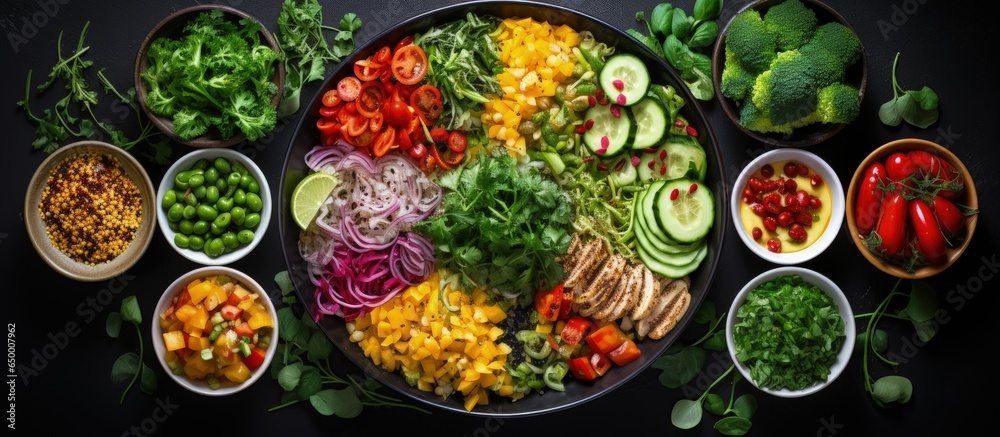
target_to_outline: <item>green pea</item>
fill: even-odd
[[[248,185],[246,189],[248,192],[258,194],[260,193],[260,186],[256,179],[252,179],[250,183]]]
[[[178,233],[174,235],[174,244],[179,247],[184,248],[189,247],[189,238],[186,234]]]
[[[253,239],[255,235],[253,231],[248,229],[242,229],[237,234],[238,241],[242,244],[249,244]]]
[[[230,162],[226,159],[222,157],[216,157],[213,163],[214,168],[219,172],[225,174],[231,172],[231,167]]]
[[[242,206],[246,206],[246,191],[241,188],[237,188],[233,194],[233,198],[235,205]]]
[[[198,199],[201,200],[205,198],[207,192],[207,188],[203,185],[196,187],[192,190],[192,194]]]
[[[181,171],[176,174],[174,178],[174,184],[176,188],[182,190],[186,190],[189,188],[188,181],[191,175],[188,171]]]
[[[202,186],[205,182],[205,178],[203,174],[193,174],[188,178],[188,183],[190,188],[197,188]]]
[[[194,222],[192,233],[195,234],[202,235],[210,231],[210,225],[208,221],[204,220],[199,220]]]
[[[205,194],[204,198],[206,202],[215,204],[219,200],[220,196],[219,190],[216,186],[212,185],[206,188]]]
[[[238,226],[243,226],[246,215],[246,210],[242,207],[238,206],[234,206],[230,212],[231,218],[232,223]]]
[[[254,212],[249,214],[245,217],[243,226],[247,229],[255,229],[260,224],[261,218],[259,213]]]
[[[207,169],[210,165],[210,161],[206,158],[202,158],[198,160],[192,165],[191,169],[198,169],[202,170]]]
[[[219,171],[215,167],[211,167],[207,169],[206,168],[204,176],[206,184],[211,185],[215,184],[219,178]]]
[[[161,207],[168,210],[171,206],[177,202],[177,193],[173,190],[167,190],[161,200]]]
[[[204,246],[205,242],[201,236],[197,235],[192,235],[188,237],[188,248],[195,250],[202,250]]]
[[[238,187],[242,178],[240,174],[233,172],[235,173],[230,173],[227,179],[227,182],[229,186]]]
[[[232,197],[224,197],[219,199],[216,203],[216,207],[220,211],[225,212],[229,212],[234,206],[234,201]]]
[[[176,203],[168,209],[167,214],[168,221],[173,222],[177,222],[183,218],[184,204]]]
[[[178,232],[178,222],[174,222],[170,221],[172,222],[168,222],[168,227],[171,231],[176,232]]]
[[[231,219],[231,215],[228,211],[223,213],[219,214],[213,222],[213,226],[214,225],[220,228],[225,229],[230,225]]]
[[[189,235],[193,233],[194,223],[196,223],[188,218],[186,218],[181,220],[178,224],[178,231],[183,234]]]
[[[221,238],[213,238],[205,243],[203,250],[205,254],[211,257],[216,257],[222,254],[225,249],[225,246]]]
[[[206,204],[202,204],[197,206],[197,213],[198,217],[202,220],[211,221],[215,219],[218,215],[218,211],[213,207]]]
[[[222,241],[225,248],[230,250],[235,249],[239,246],[240,242],[239,241],[236,232],[228,231],[221,236]]]
[[[263,208],[263,202],[260,196],[254,193],[246,193],[246,202],[247,208],[251,211],[256,212],[260,212]]]

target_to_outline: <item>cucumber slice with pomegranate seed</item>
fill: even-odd
[[[631,106],[637,104],[645,98],[651,84],[651,78],[647,67],[643,61],[636,56],[628,53],[618,53],[609,57],[599,74],[599,82],[603,90],[612,102],[624,106]]]
[[[583,133],[583,142],[591,152],[600,157],[610,157],[618,154],[625,149],[630,140],[635,134],[635,126],[619,105],[608,104],[610,105],[599,105],[589,108],[585,115],[586,124],[590,127]]]

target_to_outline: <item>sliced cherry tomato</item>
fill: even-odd
[[[404,130],[400,129],[397,133],[397,138],[396,140],[398,145],[401,150],[408,151],[414,146],[410,139],[409,133]]]
[[[388,65],[392,58],[392,50],[387,46],[382,46],[372,57],[373,61],[383,65]]]
[[[406,103],[399,101],[393,100],[384,105],[382,111],[385,121],[388,125],[400,128],[408,126],[413,117],[409,107]]]
[[[563,299],[563,284],[560,284],[550,289],[545,289],[537,291],[534,297],[534,303],[535,309],[538,313],[539,317],[549,321],[556,321],[560,311]]]
[[[412,35],[408,35],[400,40],[395,47],[396,48],[392,52],[397,52],[403,47],[413,44],[414,39]]]
[[[427,156],[426,147],[423,143],[413,143],[411,148],[408,151],[411,156],[416,159],[422,159]]]
[[[455,130],[450,132],[447,138],[447,144],[448,148],[454,152],[459,153],[463,152],[466,150],[468,142],[467,136],[462,131]]]
[[[369,130],[369,119],[360,114],[352,114],[342,111],[341,116],[341,121],[343,124],[342,132],[347,136],[354,137],[361,135],[364,131]]]
[[[318,111],[321,117],[336,117],[340,110],[341,106],[337,105],[332,107],[326,106],[321,106]]]
[[[338,90],[336,88],[325,91],[323,95],[322,100],[322,105],[329,107],[334,107],[341,103],[342,99],[339,97]]]
[[[410,97],[417,88],[416,86],[396,83],[393,88],[391,95],[393,101],[397,101],[409,105],[410,103]]]
[[[906,242],[908,202],[898,190],[888,192],[883,200],[879,221],[876,227],[875,231],[879,237],[877,243],[874,248],[874,252],[889,258],[898,259],[902,257],[902,252]]]
[[[572,316],[567,321],[564,327],[559,334],[564,343],[575,346],[581,342],[588,333],[593,324],[592,320],[586,317],[580,316]]]
[[[336,118],[330,117],[321,117],[316,124],[317,128],[320,132],[321,135],[333,135],[339,132],[340,123],[338,122]]]
[[[898,182],[903,180],[915,174],[917,167],[906,152],[898,152],[890,155],[885,164],[886,174],[891,181]]]
[[[432,144],[428,146],[429,154],[433,159],[433,163],[437,166],[444,170],[449,170],[450,167],[445,160],[441,158],[440,154],[436,146]]]
[[[598,377],[603,376],[612,366],[612,362],[607,354],[595,353],[590,354],[589,360],[591,365],[595,372]]]
[[[431,129],[430,130],[431,138],[435,143],[439,143],[443,144],[448,140],[449,131],[442,127],[436,127]]]
[[[423,49],[413,43],[399,48],[394,53],[392,59],[391,66],[394,77],[401,83],[411,85],[418,83],[426,76],[428,65],[427,57]]]
[[[353,76],[346,76],[339,80],[337,87],[337,91],[339,96],[343,101],[352,102],[357,99],[360,92],[361,84],[362,84],[361,80]]]
[[[620,366],[627,364],[633,361],[641,356],[641,352],[633,340],[629,339],[622,343],[619,347],[611,351],[606,354],[611,361]]]
[[[363,81],[373,81],[379,79],[386,68],[386,65],[375,61],[370,58],[356,61],[353,66],[354,72],[356,77]]]
[[[375,112],[369,119],[369,129],[374,132],[380,132],[384,125],[384,117],[381,112]]]
[[[386,91],[381,81],[369,81],[363,83],[360,88],[358,96],[355,102],[357,111],[366,117],[373,117],[375,113],[379,113],[386,98]]]
[[[449,166],[453,167],[457,165],[463,161],[465,157],[465,152],[455,153],[451,154],[451,158],[444,159],[443,162]]]
[[[878,219],[879,214],[884,193],[881,186],[885,184],[885,167],[879,162],[874,162],[865,170],[855,203],[855,221],[859,232],[863,235],[867,235],[874,227]]]
[[[958,235],[964,229],[966,221],[966,217],[962,210],[954,203],[950,200],[944,197],[936,196],[929,204],[939,225],[946,236],[950,237]]]
[[[415,89],[410,97],[410,105],[415,111],[419,118],[427,125],[432,125],[436,123],[443,109],[440,90],[435,86],[428,84],[424,84]]]
[[[359,134],[348,139],[356,146],[363,148],[372,145],[378,136],[378,134],[366,128]]]
[[[391,127],[387,127],[378,133],[377,137],[372,144],[372,151],[375,157],[380,157],[385,155],[392,148],[396,134],[395,128]]]
[[[920,253],[930,264],[935,265],[944,262],[947,245],[945,237],[930,206],[923,200],[918,198],[909,201],[909,216],[914,232],[917,237],[918,245]]]

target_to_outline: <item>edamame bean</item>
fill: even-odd
[[[246,192],[242,188],[238,188],[234,191],[233,196],[234,204],[240,206],[246,206]]]
[[[238,241],[242,244],[249,244],[253,239],[255,235],[253,231],[248,229],[243,229],[237,233],[237,237]]]
[[[177,189],[182,190],[186,190],[189,188],[188,181],[191,175],[188,171],[182,171],[177,173],[174,177],[174,184]]]
[[[246,193],[246,203],[248,210],[255,212],[260,212],[263,208],[263,202],[259,195],[252,193]]]
[[[197,207],[190,205],[185,205],[183,209],[182,218],[185,219],[194,219],[197,215]]]
[[[197,220],[193,226],[192,233],[202,235],[210,231],[210,225],[208,221],[204,220]]]
[[[217,226],[215,222],[216,221],[212,221],[209,226],[210,232],[213,235],[219,236],[223,234],[226,230],[226,228]]]
[[[183,193],[183,198],[184,202],[186,205],[197,206],[198,202],[198,201],[197,197],[192,194],[194,193],[185,193],[184,195]]]
[[[190,235],[193,233],[194,223],[196,223],[188,218],[186,218],[181,220],[178,224],[178,231],[183,234]]]
[[[245,190],[249,187],[250,182],[253,181],[253,177],[248,174],[242,174],[239,186]]]
[[[215,183],[215,185],[218,189],[221,192],[225,192],[228,188],[228,183],[225,177],[220,177]]]
[[[260,192],[260,186],[256,179],[252,179],[246,188],[246,191],[252,193],[259,194]]]
[[[196,187],[192,191],[192,193],[197,199],[202,200],[204,199],[207,192],[207,188],[203,185]]]
[[[203,248],[205,254],[211,257],[216,257],[222,254],[225,249],[225,246],[221,238],[213,238],[206,242]]]
[[[209,167],[210,165],[210,161],[206,158],[200,158],[202,159],[198,159],[192,166],[191,169],[203,170]]]
[[[205,241],[201,236],[197,235],[191,235],[188,239],[188,248],[195,250],[202,250],[204,246]]]
[[[235,206],[230,212],[231,218],[231,222],[237,226],[244,226],[244,220],[246,216],[246,211],[243,207]]]
[[[230,224],[231,220],[231,214],[228,212],[224,212],[219,214],[213,222],[213,225],[223,229],[227,229]]]
[[[188,182],[190,188],[197,188],[202,186],[205,182],[205,178],[203,174],[194,174],[189,177]]]
[[[174,244],[181,248],[185,248],[189,247],[189,238],[186,234],[178,233],[174,235]]]
[[[240,243],[239,241],[236,232],[229,231],[224,233],[221,237],[224,247],[231,250],[238,248]]]
[[[204,198],[206,202],[214,204],[219,200],[220,196],[219,190],[216,186],[212,185],[207,187]]]
[[[238,173],[230,173],[228,177],[227,176],[227,181],[228,185],[234,187],[238,187],[242,178],[240,174]]]
[[[205,204],[200,204],[197,208],[197,213],[198,217],[202,220],[211,221],[215,219],[218,215],[218,211],[213,207],[209,205]]]
[[[214,161],[213,165],[215,169],[219,172],[225,174],[231,172],[231,167],[230,162],[226,159],[222,157],[217,157]]]
[[[206,184],[210,185],[214,185],[219,178],[219,171],[215,167],[211,167],[207,169],[206,168],[204,176]]]
[[[216,203],[216,207],[219,211],[224,212],[229,212],[234,206],[234,199],[231,197],[221,197]]]
[[[177,202],[177,193],[172,189],[166,191],[161,201],[161,208],[167,209]]]
[[[260,213],[249,213],[244,220],[244,227],[248,229],[255,229],[260,224],[261,218]]]
[[[176,203],[168,209],[167,214],[168,221],[173,222],[177,222],[183,218],[184,204]]]

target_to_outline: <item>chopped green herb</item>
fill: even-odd
[[[787,388],[793,390],[802,389],[827,379],[832,365],[845,341],[845,322],[840,315],[838,307],[823,290],[798,275],[785,275],[766,282],[751,290],[737,314],[740,321],[734,325],[734,345],[737,359],[750,368],[752,379],[761,387],[777,389]]]

